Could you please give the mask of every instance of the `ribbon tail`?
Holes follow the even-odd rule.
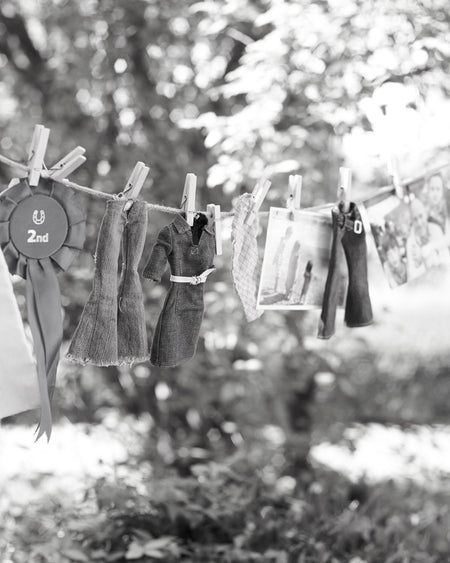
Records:
[[[62,321],[59,285],[56,274],[49,258],[38,260],[28,259],[27,291],[27,304],[29,320],[35,346],[39,388],[41,400],[41,414],[36,441],[45,433],[50,440],[52,426],[51,401],[55,385],[57,368],[59,359],[59,353],[62,340]]]
[[[50,439],[52,424],[52,419],[50,401],[48,393],[47,384],[45,349],[43,338],[43,333],[36,305],[33,284],[29,275],[26,280],[27,306],[28,318],[33,340],[37,366],[38,385],[40,397],[41,414],[40,421],[36,429],[35,433],[39,431],[36,441],[41,437],[43,433],[47,433],[47,439]]]

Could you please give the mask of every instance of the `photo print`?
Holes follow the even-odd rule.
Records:
[[[449,188],[448,168],[428,174],[424,179],[410,184],[403,200],[391,195],[382,202],[367,208],[368,215],[378,254],[383,267],[384,273],[391,288],[395,288],[421,276],[431,270],[450,266],[450,251]]]
[[[257,305],[260,309],[296,309],[304,310],[321,308],[327,275],[332,236],[331,217],[307,211],[291,211],[287,209],[271,207],[270,211],[266,242]],[[346,285],[344,281],[339,299],[339,305],[343,306]],[[345,269],[342,267],[342,275],[346,276]],[[344,267],[345,258],[341,263]]]

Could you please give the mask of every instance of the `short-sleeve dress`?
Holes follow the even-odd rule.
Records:
[[[196,350],[204,309],[204,282],[194,286],[188,283],[171,282],[154,334],[151,353],[151,363],[156,366],[165,367],[173,367],[193,357]],[[213,267],[215,248],[215,237],[212,219],[208,218],[206,223],[200,230],[199,240],[195,240],[190,226],[181,214],[177,214],[171,224],[164,227],[159,233],[142,276],[159,282],[168,264],[173,276],[197,276]]]

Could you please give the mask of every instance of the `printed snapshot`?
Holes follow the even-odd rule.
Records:
[[[403,201],[393,196],[367,209],[368,215],[378,254],[380,258],[386,278],[392,289],[419,277],[435,267],[450,267],[450,224],[448,212],[449,180],[442,172],[437,172],[420,181],[409,186],[409,196]]]
[[[271,208],[270,212],[265,250],[257,304],[258,308],[267,309],[313,309],[322,307],[323,295],[327,276],[332,234],[331,217],[307,211],[295,211],[295,217],[290,210],[279,208]],[[338,303],[342,306],[344,300],[346,283],[341,283],[342,288]],[[346,276],[343,268],[342,275]]]

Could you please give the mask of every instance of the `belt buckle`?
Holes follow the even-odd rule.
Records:
[[[192,276],[192,279],[191,284],[194,285],[199,285],[202,281],[200,276]]]
[[[361,234],[363,230],[363,228],[362,221],[361,221],[357,219],[354,222],[353,230],[355,234]]]

